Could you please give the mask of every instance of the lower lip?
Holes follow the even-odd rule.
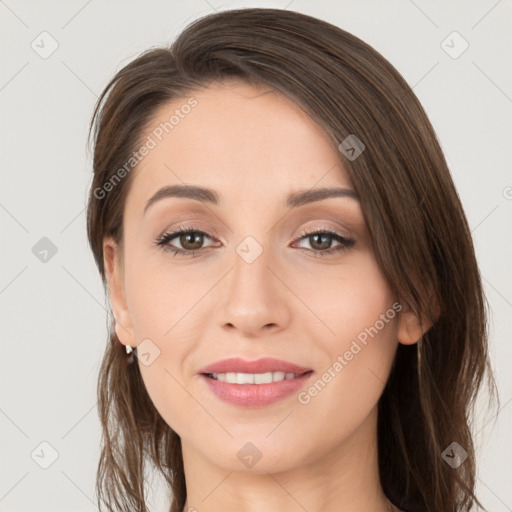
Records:
[[[294,393],[297,393],[311,376],[313,372],[309,372],[298,377],[265,384],[234,384],[213,379],[204,375],[200,375],[206,382],[210,390],[220,399],[231,404],[242,407],[254,408],[266,406],[274,403],[285,398]]]

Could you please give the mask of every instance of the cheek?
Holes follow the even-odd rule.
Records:
[[[147,256],[137,258],[135,254],[127,269],[126,278],[126,291],[130,315],[135,332],[139,337],[155,339],[155,342],[166,343],[188,324],[187,317],[199,299],[208,289],[206,281],[202,292],[201,281],[191,281],[178,265],[173,268],[171,263],[167,262],[166,258],[161,256],[152,260],[148,260]],[[184,337],[182,332],[178,338]]]
[[[303,316],[307,321],[301,321],[301,327],[310,333],[310,338],[333,356],[349,346],[352,340],[358,337],[364,338],[364,333],[378,322],[379,331],[383,330],[381,338],[394,337],[396,311],[392,309],[394,300],[389,287],[372,254],[368,252],[360,252],[349,261],[336,267],[332,266],[320,273],[304,272],[293,284],[298,296],[302,297],[312,314]],[[385,323],[382,324],[381,315],[385,316]],[[392,310],[386,315],[390,307]]]
[[[201,329],[194,306],[212,285],[207,281],[191,282],[190,278],[185,278],[184,273],[178,271],[170,272],[168,265],[164,267],[148,263],[144,258],[137,260],[134,256],[126,272],[126,292],[132,325],[137,341],[143,346],[148,348],[150,362],[146,365],[140,349],[137,362],[147,391],[154,406],[169,426],[181,436],[201,418],[202,411],[187,390],[187,357],[195,350]]]
[[[355,426],[366,416],[378,401],[387,380],[397,348],[397,311],[400,307],[393,299],[388,285],[372,256],[358,256],[357,265],[340,267],[338,278],[315,280],[316,286],[312,286],[312,277],[302,281],[302,286],[307,288],[308,306],[316,312],[321,322],[305,322],[301,326],[323,356],[317,377],[299,398],[299,402],[308,410],[326,421],[337,422],[337,428]]]

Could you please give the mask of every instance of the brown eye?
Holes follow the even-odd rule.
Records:
[[[160,238],[156,240],[156,245],[166,250],[170,251],[176,255],[180,254],[187,255],[194,255],[199,254],[202,250],[211,247],[202,247],[206,239],[211,239],[208,235],[199,229],[191,228],[186,228],[180,227],[172,232],[163,234]],[[170,243],[174,240],[178,241],[173,243],[182,247],[176,247]]]
[[[339,251],[347,249],[355,244],[354,240],[350,239],[339,233],[329,230],[316,230],[318,231],[303,232],[301,233],[302,237],[300,240],[307,240],[311,248],[303,247],[308,250],[312,251],[321,255],[328,254],[332,254]],[[337,241],[339,245],[332,247],[333,240]]]
[[[318,250],[328,250],[332,244],[334,237],[330,235],[322,233],[323,234],[313,234],[308,236],[309,242],[313,249]]]
[[[185,250],[195,250],[200,249],[203,243],[204,239],[204,235],[199,232],[190,232],[185,234],[179,235],[179,239],[180,243]]]

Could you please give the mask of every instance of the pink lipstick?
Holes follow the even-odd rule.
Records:
[[[237,406],[257,408],[272,404],[300,390],[310,378],[313,372],[311,368],[301,366],[285,361],[272,358],[264,358],[254,361],[249,361],[239,358],[230,358],[209,365],[198,371],[212,392],[219,398],[224,401]]]

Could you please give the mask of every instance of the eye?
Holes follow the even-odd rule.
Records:
[[[301,238],[298,240],[304,240],[308,242],[312,248],[305,248],[305,249],[321,256],[328,254],[333,254],[350,248],[357,243],[353,240],[348,238],[342,234],[332,230],[326,229],[309,231],[305,230],[299,233]],[[338,245],[332,248],[332,240],[338,241]]]
[[[205,239],[211,239],[205,232],[192,227],[186,228],[181,226],[174,231],[165,233],[155,241],[156,245],[176,255],[198,255],[204,248],[202,245]],[[170,243],[173,239],[177,239],[182,248],[173,247]]]

